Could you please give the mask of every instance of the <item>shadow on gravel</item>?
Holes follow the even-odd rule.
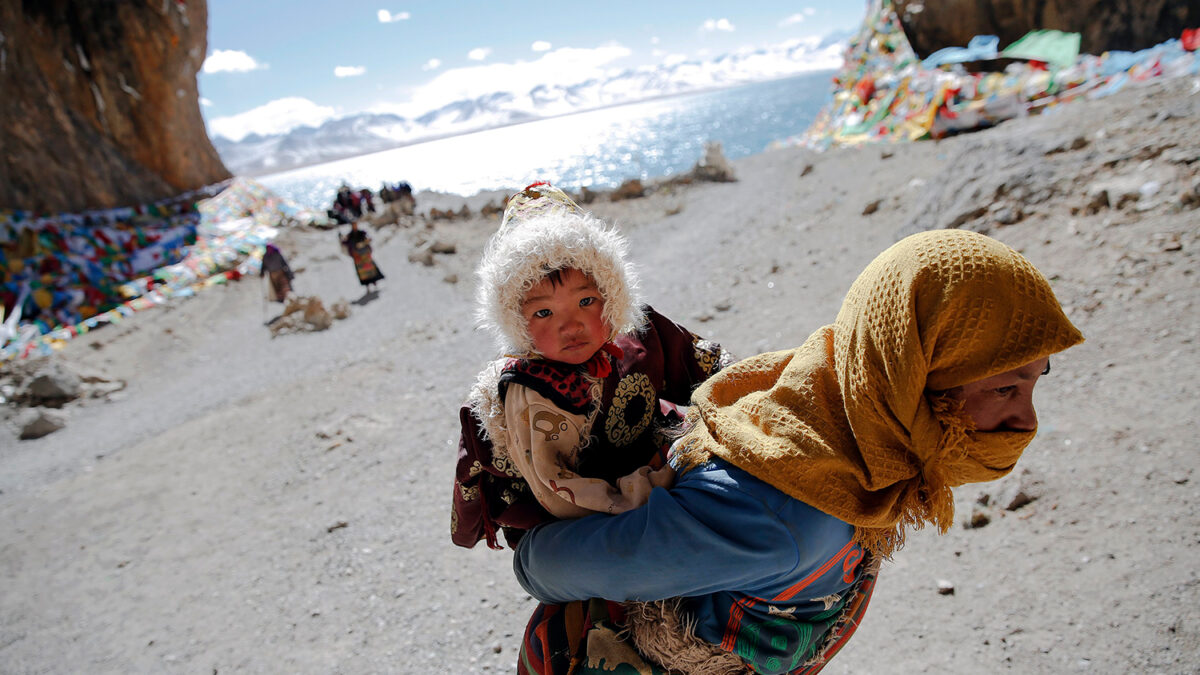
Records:
[[[364,295],[357,299],[352,301],[352,304],[360,306],[364,306],[375,300],[379,297],[379,290],[371,290],[364,293]]]

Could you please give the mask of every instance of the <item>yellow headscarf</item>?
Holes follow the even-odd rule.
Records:
[[[927,395],[1008,371],[1082,342],[1082,335],[1066,318],[1045,277],[1018,252],[985,235],[959,230],[941,230],[909,236],[879,255],[853,283],[834,324],[819,329],[798,349],[759,355],[731,365],[696,390],[681,453],[685,467],[715,454],[794,497],[856,527],[856,541],[877,554],[888,555],[903,543],[905,527],[934,522],[944,532],[953,521],[952,486],[996,479],[1008,473],[1036,432],[978,432],[949,398]]]

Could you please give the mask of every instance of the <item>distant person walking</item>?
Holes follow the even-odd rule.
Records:
[[[374,291],[376,283],[385,278],[376,265],[373,259],[369,236],[359,228],[359,223],[356,221],[351,223],[351,231],[340,240],[343,247],[353,260],[359,281],[369,291]]]
[[[291,282],[295,277],[281,251],[273,244],[266,244],[259,277],[267,276],[269,281],[268,299],[273,302],[285,302],[292,289]]]

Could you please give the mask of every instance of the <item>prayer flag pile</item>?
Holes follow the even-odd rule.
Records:
[[[801,138],[783,142],[818,149],[841,145],[937,138],[953,132],[983,128],[1019,116],[1040,112],[1050,107],[1082,97],[1095,98],[1116,92],[1129,83],[1158,78],[1200,74],[1200,61],[1196,54],[1197,42],[1194,30],[1184,31],[1180,37],[1137,52],[1111,51],[1101,55],[1079,54],[1080,34],[1046,30],[1033,31],[1002,50],[995,36],[975,36],[966,47],[943,48],[921,61],[912,49],[891,0],[871,0],[861,31],[849,42],[841,69],[835,76],[833,98]],[[964,64],[975,64],[975,70],[993,72],[969,72]]]
[[[133,313],[181,297],[191,296],[199,289],[259,272],[264,244],[277,234],[277,228],[309,215],[252,180],[237,178],[156,204],[51,216],[19,211],[0,211],[0,298],[4,313],[0,317],[0,361],[49,353],[71,339],[106,323],[117,323]]]

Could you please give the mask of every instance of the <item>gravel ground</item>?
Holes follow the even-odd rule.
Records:
[[[78,338],[55,358],[65,367],[127,385],[120,392],[67,405],[68,426],[42,439],[18,441],[14,428],[0,429],[0,561],[0,673],[476,673],[513,671],[521,632],[534,603],[513,580],[508,552],[452,547],[447,533],[459,404],[492,348],[471,321],[472,267],[498,215],[426,224],[422,217],[370,230],[385,279],[376,298],[363,295],[332,231],[292,229],[280,237],[301,294],[350,302],[351,315],[324,331],[272,336],[265,323],[281,310],[264,304],[258,278],[231,284]],[[629,235],[653,306],[741,355],[793,346],[832,318],[853,278],[878,253],[905,233],[931,227],[963,227],[986,232],[1021,250],[1045,272],[1088,342],[1061,355],[1037,395],[1042,430],[1012,478],[959,490],[957,519],[987,526],[917,533],[883,570],[871,610],[856,636],[825,672],[1195,673],[1200,670],[1200,468],[1197,458],[1198,212],[1200,197],[1200,81],[1183,78],[941,141],[829,151],[775,150],[734,162],[738,182],[663,187],[640,199],[589,205]],[[418,213],[467,204],[474,213],[498,195],[455,196],[418,194]],[[428,266],[409,262],[409,252],[430,239],[455,246]],[[1003,502],[1018,487],[1036,499],[1012,511]],[[14,383],[31,364],[6,364],[0,376]]]

